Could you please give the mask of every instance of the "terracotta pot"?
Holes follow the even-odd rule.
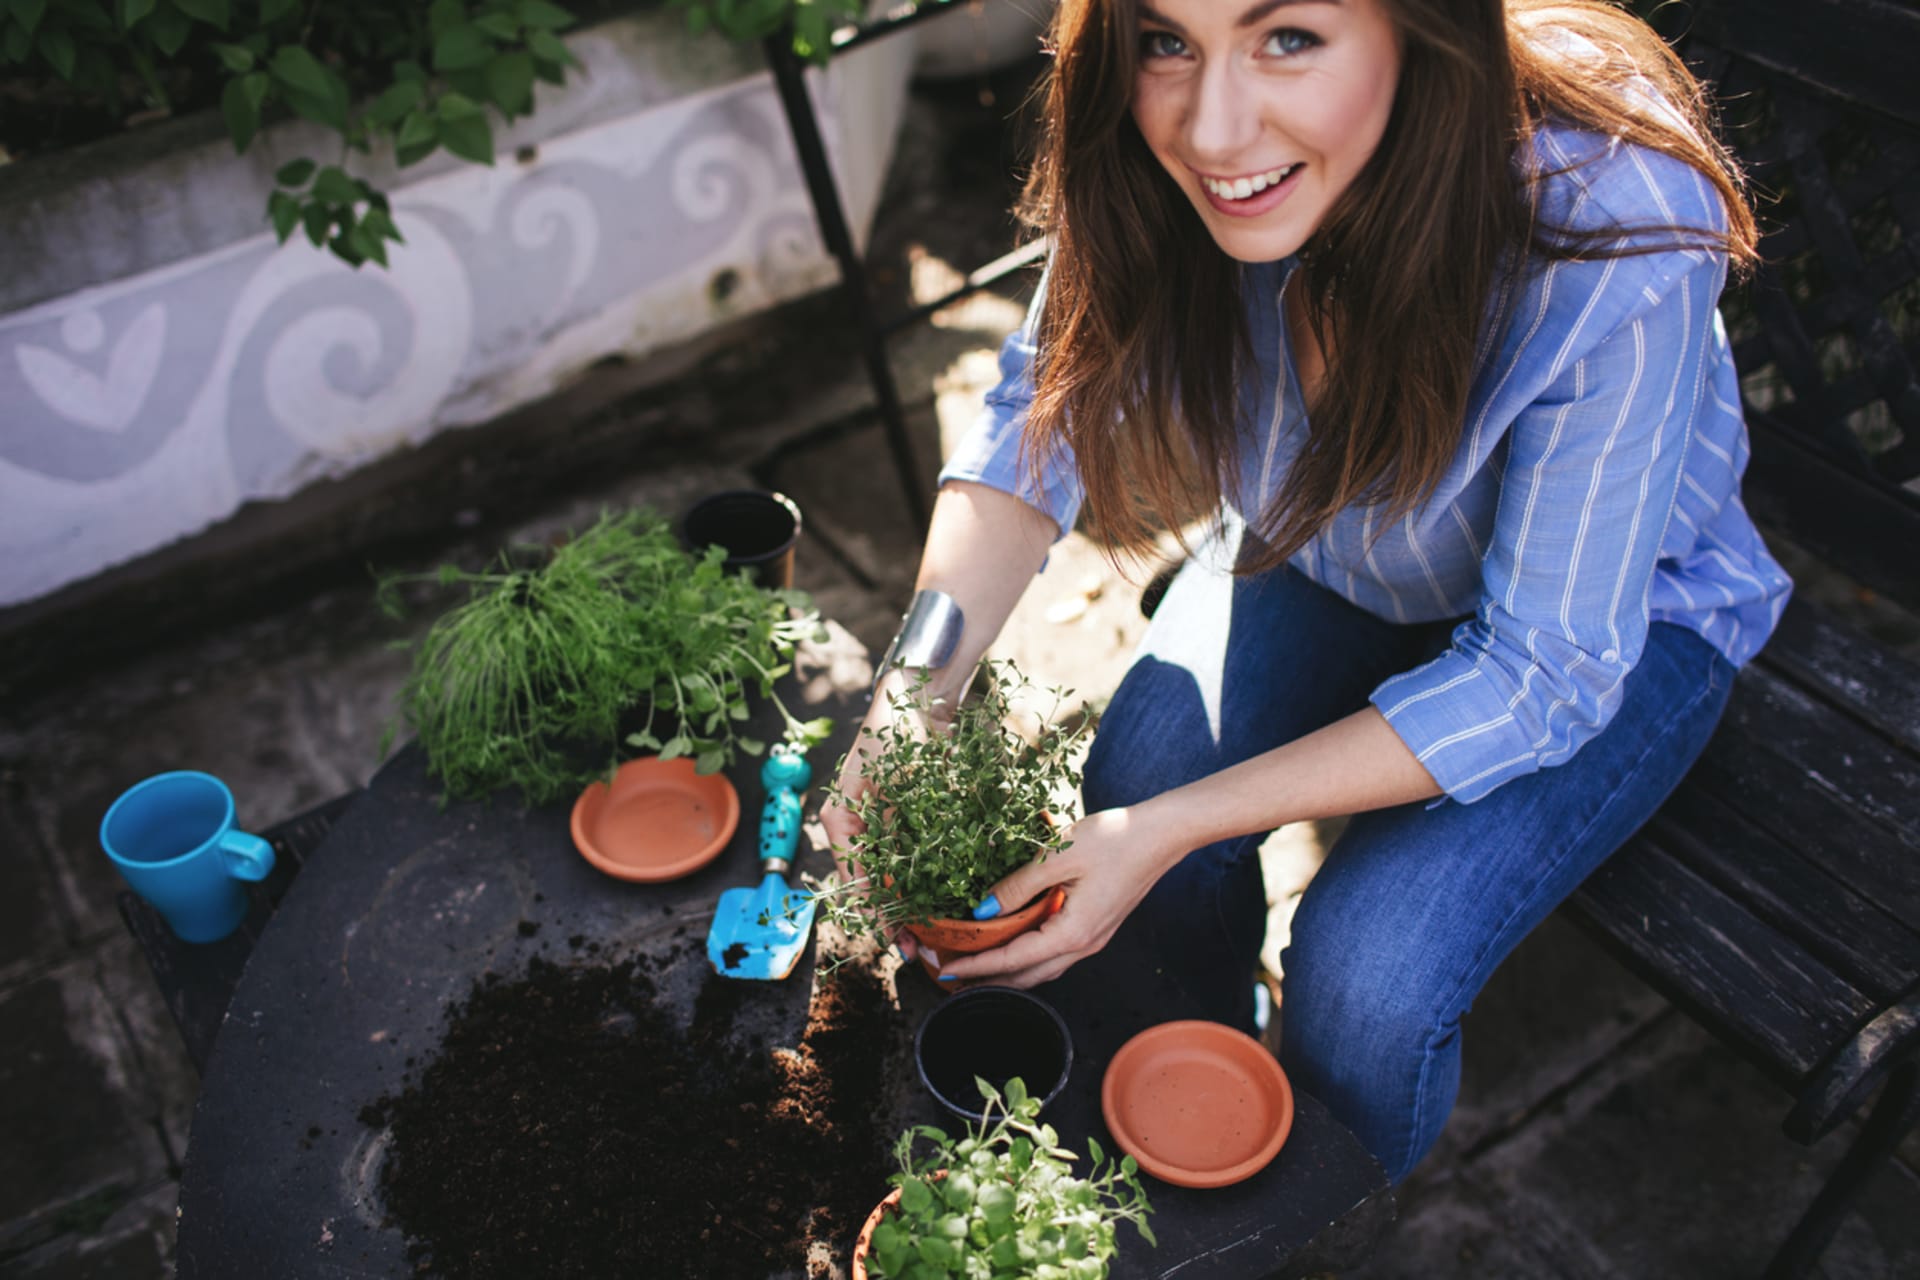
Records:
[[[850,1280],[870,1280],[865,1261],[870,1249],[872,1235],[886,1215],[898,1207],[901,1196],[901,1189],[896,1187],[878,1204],[864,1224],[856,1239],[851,1261]],[[942,1170],[932,1174],[932,1180],[937,1182],[946,1176],[946,1171]]]
[[[1059,911],[1064,904],[1066,896],[1063,888],[1056,886],[1018,909],[988,920],[956,919],[936,919],[904,927],[919,946],[931,948],[942,957],[972,954],[1002,945],[1020,934],[1037,927]],[[939,971],[922,959],[921,964],[931,976],[938,977]]]

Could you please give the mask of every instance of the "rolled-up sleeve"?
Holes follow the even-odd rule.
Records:
[[[1482,602],[1437,659],[1381,683],[1371,700],[1448,796],[1469,803],[1518,776],[1565,761],[1602,730],[1619,707],[1623,681],[1641,655],[1649,623],[1649,589],[1678,490],[1696,418],[1705,405],[1724,258],[1701,251],[1670,252],[1557,265],[1549,286],[1578,308],[1546,375],[1545,389],[1518,412],[1509,430],[1493,535],[1484,557]]]
[[[1061,538],[1073,528],[1084,494],[1074,461],[1064,445],[1049,450],[1036,477],[1023,452],[1023,432],[1034,393],[1033,370],[1037,351],[1035,336],[1047,282],[1043,277],[1022,327],[1005,341],[999,355],[1000,380],[987,397],[983,410],[963,436],[939,475],[940,483],[955,479],[977,482],[1013,495],[1053,518]]]

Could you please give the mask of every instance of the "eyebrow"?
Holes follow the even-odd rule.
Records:
[[[1262,0],[1241,14],[1234,24],[1238,28],[1246,28],[1258,25],[1278,9],[1303,4],[1318,4],[1339,5],[1343,0]],[[1176,32],[1184,30],[1178,23],[1157,12],[1150,5],[1142,4],[1139,11],[1142,17]]]

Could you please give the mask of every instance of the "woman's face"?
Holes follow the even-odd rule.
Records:
[[[1132,102],[1133,115],[1144,141],[1192,202],[1220,249],[1241,262],[1269,262],[1297,252],[1375,152],[1389,119],[1402,62],[1399,35],[1379,0],[1141,0],[1139,64]]]

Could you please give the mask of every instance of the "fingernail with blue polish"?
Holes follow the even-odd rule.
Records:
[[[990,894],[972,910],[973,919],[981,921],[993,919],[1001,913],[1002,908],[996,895]]]
[[[955,982],[957,979],[954,975],[944,974],[938,976],[938,981],[945,982]]]
[[[896,944],[893,949],[903,963],[910,963],[911,959],[903,947]]]

